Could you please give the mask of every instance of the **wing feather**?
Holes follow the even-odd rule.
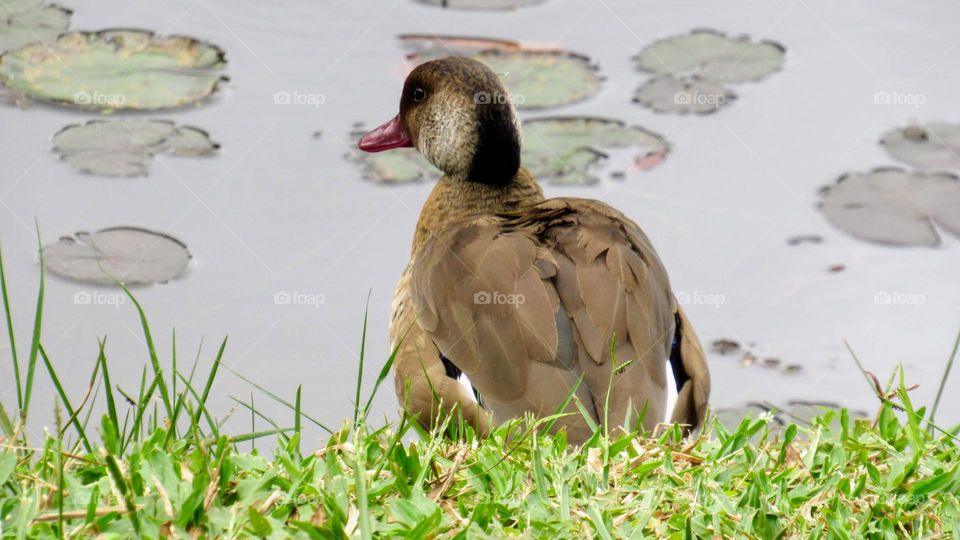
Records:
[[[420,324],[442,353],[467,374],[499,421],[531,412],[542,416],[552,414],[581,375],[586,386],[575,393],[598,420],[622,421],[646,405],[650,417],[644,421],[648,428],[663,419],[666,395],[665,367],[673,342],[675,305],[666,272],[646,236],[632,221],[602,202],[577,199],[553,199],[515,213],[472,218],[447,227],[423,246],[413,269],[412,301],[421,315]],[[696,408],[704,398],[703,385],[690,387],[688,402]],[[565,419],[567,427],[582,434],[582,426]],[[610,363],[611,339],[615,344],[616,367]],[[632,363],[620,372],[616,368],[628,362]]]

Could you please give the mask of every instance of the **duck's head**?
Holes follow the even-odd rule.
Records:
[[[493,185],[507,185],[516,175],[520,165],[520,130],[518,116],[498,76],[487,66],[473,59],[462,57],[451,57],[424,63],[415,68],[405,80],[397,116],[360,138],[359,148],[370,153],[401,147],[415,147],[450,179],[477,182]]]

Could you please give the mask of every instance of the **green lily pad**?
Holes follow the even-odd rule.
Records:
[[[524,122],[522,162],[541,182],[556,184],[593,184],[600,180],[590,173],[594,166],[608,158],[602,149],[628,148],[635,152],[632,166],[637,169],[648,170],[660,164],[669,153],[670,145],[663,136],[638,126],[629,126],[618,120],[592,117],[557,117],[532,119]]]
[[[587,56],[561,49],[528,49],[513,41],[443,36],[404,35],[399,38],[411,52],[407,57],[416,64],[453,55],[470,56],[490,66],[500,77],[514,105],[519,109],[531,110],[558,107],[588,99],[598,92],[602,81],[597,68]]]
[[[785,59],[785,49],[782,45],[768,40],[753,43],[748,36],[732,37],[713,30],[695,29],[688,34],[674,36],[654,42],[643,49],[634,59],[639,69],[650,73],[677,77],[687,75],[703,80],[731,83],[758,81],[781,69]]]
[[[650,78],[636,92],[632,100],[659,112],[686,114],[705,114],[715,112],[732,100],[736,99],[736,94],[719,82],[686,77],[681,79],[668,76]]]
[[[521,162],[540,182],[563,185],[593,184],[599,181],[592,173],[593,168],[608,157],[602,149],[621,148],[637,149],[632,167],[643,170],[650,169],[664,160],[671,146],[662,136],[637,126],[629,126],[617,120],[589,117],[557,117],[532,119],[523,123],[523,141]],[[440,173],[414,149],[406,148],[372,154],[362,153],[356,157],[364,168],[366,179],[389,184],[412,182],[438,178]],[[352,137],[359,138],[363,132],[358,130]]]
[[[86,283],[106,285],[115,283],[114,278],[128,285],[139,285],[169,281],[181,275],[187,267],[191,256],[185,244],[168,235],[136,227],[118,227],[101,230],[93,234],[79,232],[73,237],[63,237],[57,242],[43,248],[46,269],[58,276]]]
[[[499,11],[510,10],[540,4],[546,0],[416,0],[420,3],[438,7],[475,11]]]
[[[693,113],[701,114],[714,112],[735,100],[736,94],[726,84],[761,80],[782,68],[785,58],[785,47],[772,41],[753,42],[746,36],[731,37],[717,31],[698,29],[686,34],[659,40],[646,47],[633,59],[640,70],[655,75],[636,90],[634,101],[657,111],[682,114]]]
[[[174,108],[201,101],[216,91],[220,82],[227,79],[220,73],[225,64],[224,52],[214,45],[184,36],[161,37],[144,30],[105,30],[98,32],[74,32],[63,34],[53,42],[44,44],[34,43],[0,55],[0,81],[9,88],[32,99],[73,107],[100,110],[152,110]]]
[[[51,41],[68,28],[72,14],[72,10],[51,4],[45,4],[45,0],[3,0],[0,4],[0,51],[14,49],[33,42]]]
[[[942,242],[936,226],[960,237],[960,177],[946,173],[922,174],[895,168],[879,168],[867,173],[849,173],[839,178],[834,185],[821,189],[820,211],[830,223],[848,234],[866,241],[897,246],[938,246]]]
[[[131,119],[109,121],[95,120],[82,124],[68,125],[54,136],[54,149],[62,159],[82,173],[100,176],[119,177],[140,177],[148,175],[150,162],[154,155],[164,153],[177,156],[200,156],[212,154],[220,145],[212,141],[207,133],[197,128],[188,126],[176,126],[173,122],[162,120],[147,120]]]
[[[896,128],[883,135],[880,144],[893,158],[920,168],[945,168],[960,170],[960,124],[954,124],[942,122],[932,122],[921,126],[910,126],[903,128]]]

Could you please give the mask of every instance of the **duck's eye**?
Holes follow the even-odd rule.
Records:
[[[425,99],[426,95],[426,91],[421,87],[415,87],[413,91],[413,102],[421,102]]]

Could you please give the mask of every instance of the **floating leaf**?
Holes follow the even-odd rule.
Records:
[[[766,40],[754,43],[748,36],[731,37],[713,30],[697,29],[688,34],[675,36],[656,41],[643,49],[634,59],[641,70],[651,73],[676,77],[687,75],[696,77],[701,80],[732,83],[761,80],[782,68],[785,57],[785,48],[780,44]]]
[[[852,236],[872,242],[900,246],[937,246],[942,242],[934,224],[960,237],[960,179],[955,175],[944,173],[927,174],[913,173],[897,168],[879,168],[867,173],[849,173],[839,178],[834,185],[822,188],[819,208],[829,222]]]
[[[54,150],[67,162],[82,173],[104,176],[121,177],[147,176],[152,156],[163,153],[181,156],[197,156],[212,154],[220,146],[211,140],[206,132],[190,126],[177,127],[173,122],[162,120],[144,120],[133,119],[110,121],[95,120],[82,124],[68,125],[54,136]]]
[[[145,284],[168,281],[180,275],[186,268],[191,257],[186,246],[178,240],[165,234],[134,227],[116,227],[102,230],[93,234],[79,232],[73,237],[63,237],[56,243],[44,247],[44,256],[47,270],[62,277],[88,283],[101,284],[114,284],[114,278],[128,285]]]
[[[946,168],[960,170],[960,124],[953,124],[941,122],[934,122],[920,126],[912,126],[894,129],[886,133],[882,138],[880,143],[892,157],[903,162],[922,168]]]
[[[607,158],[602,148],[635,148],[640,149],[634,159],[635,168],[644,170],[652,168],[664,160],[670,148],[669,143],[661,136],[637,126],[628,126],[617,120],[589,117],[558,117],[532,119],[523,123],[523,140],[521,162],[539,181],[554,184],[593,184],[599,180],[589,173],[595,165]],[[364,166],[367,179],[388,183],[403,183],[436,178],[441,174],[414,149],[397,149],[386,152],[371,154],[361,153],[357,157]],[[362,131],[352,134],[358,138]]]
[[[411,148],[399,148],[388,151],[372,154],[368,153],[348,154],[348,157],[354,158],[364,167],[364,178],[368,180],[387,184],[415,182],[428,179],[434,180],[442,174],[417,151]],[[363,133],[355,133],[353,138],[358,139]]]
[[[509,96],[490,96],[489,99],[511,99],[518,109],[541,109],[567,105],[590,98],[599,91],[601,80],[597,69],[586,56],[561,49],[529,49],[513,41],[443,36],[405,35],[399,38],[411,52],[408,57],[412,62],[420,63],[439,58],[455,55],[472,57],[486,64],[500,76]]]
[[[416,0],[420,3],[433,6],[447,8],[476,11],[497,11],[510,10],[535,5],[543,2],[545,0]]]
[[[704,114],[714,112],[736,98],[736,94],[719,82],[689,78],[678,79],[671,76],[663,76],[650,79],[638,88],[633,98],[634,102],[641,104],[659,112],[687,114],[688,113]]]
[[[590,169],[608,156],[600,149],[611,148],[638,148],[639,152],[634,159],[635,168],[646,170],[654,167],[664,160],[670,149],[669,143],[660,135],[637,126],[627,126],[622,121],[592,117],[558,117],[533,119],[524,122],[522,162],[540,181],[555,184],[593,184],[599,180],[590,174]]]
[[[634,101],[660,112],[679,113],[711,113],[730,103],[737,96],[725,84],[760,80],[781,69],[785,58],[785,49],[782,45],[769,41],[752,42],[747,36],[732,37],[713,30],[698,29],[686,34],[659,40],[645,47],[634,59],[640,70],[656,75],[643,84],[635,93]]]
[[[178,107],[197,102],[211,95],[225,78],[220,72],[225,64],[223,51],[214,45],[183,36],[160,37],[143,30],[106,30],[98,32],[74,32],[61,35],[56,41],[45,44],[34,43],[0,55],[0,81],[13,90],[34,99],[69,106],[100,110],[116,110],[127,109],[152,110]]]
[[[18,48],[28,43],[52,40],[68,28],[72,14],[71,10],[53,4],[45,4],[43,0],[3,0],[0,4],[0,51]]]

